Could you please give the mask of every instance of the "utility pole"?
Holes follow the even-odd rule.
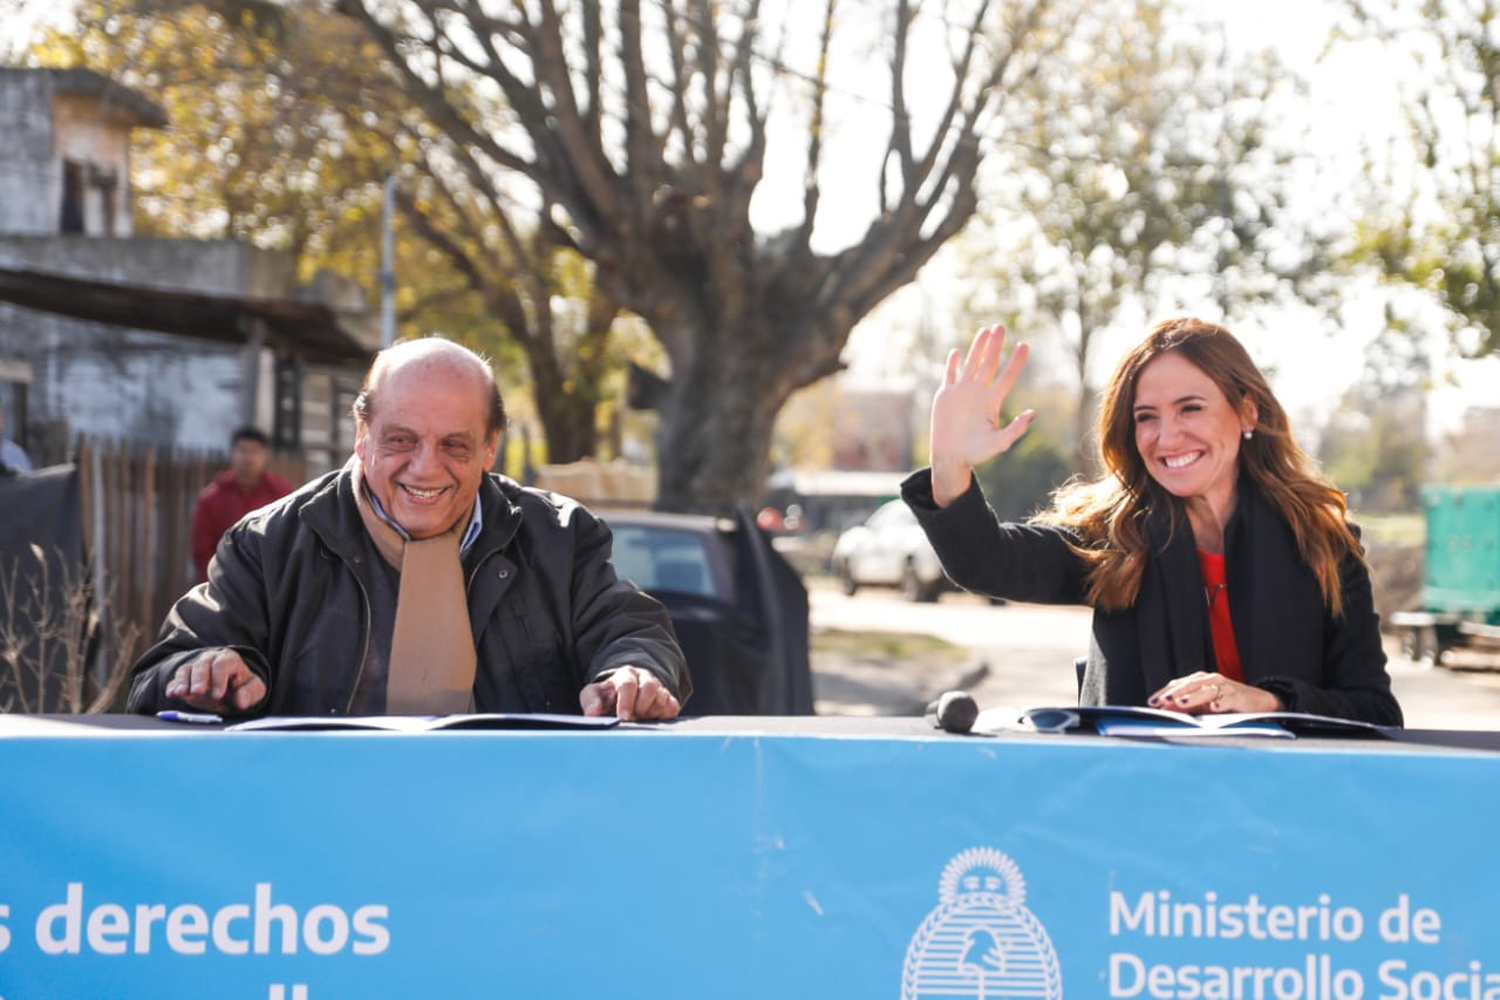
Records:
[[[381,310],[381,348],[391,347],[395,338],[395,314],[394,303],[395,285],[394,262],[393,225],[395,183],[394,174],[387,174],[384,185],[382,232],[382,264],[380,279],[382,299]]]

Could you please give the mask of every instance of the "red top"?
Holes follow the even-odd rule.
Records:
[[[239,483],[230,469],[217,474],[212,483],[199,493],[192,517],[191,544],[198,582],[206,580],[208,564],[222,535],[246,514],[291,492],[291,483],[267,471],[253,486],[246,488]]]
[[[1232,680],[1243,681],[1243,674],[1232,626],[1226,580],[1225,559],[1223,555],[1212,554],[1199,550],[1198,557],[1208,609],[1212,640],[1218,672]]]

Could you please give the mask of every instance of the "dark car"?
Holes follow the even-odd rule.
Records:
[[[691,670],[694,692],[684,712],[694,715],[795,715],[813,713],[807,591],[797,571],[772,547],[768,535],[744,512],[732,518],[644,511],[604,510],[599,513],[614,533],[613,563],[620,577],[631,580],[666,605]]]

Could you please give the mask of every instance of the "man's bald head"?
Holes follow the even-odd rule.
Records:
[[[488,363],[472,352],[447,340],[430,338],[402,343],[378,354],[353,409],[356,417],[355,453],[361,465],[365,487],[382,512],[415,540],[432,538],[462,526],[471,516],[486,473],[492,468],[506,417]]]
[[[464,375],[472,377],[477,391],[483,394],[487,411],[487,432],[492,437],[506,430],[507,419],[502,398],[488,361],[478,354],[454,342],[435,336],[404,341],[379,352],[367,373],[351,410],[358,424],[367,428],[374,416],[381,387],[393,379],[420,378],[425,374]]]

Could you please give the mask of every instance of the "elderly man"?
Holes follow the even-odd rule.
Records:
[[[672,719],[692,690],[685,663],[664,608],[628,582],[618,580],[609,561],[611,533],[579,504],[489,473],[506,422],[503,404],[486,361],[452,342],[431,338],[402,343],[379,354],[355,403],[356,453],[347,465],[244,519],[223,537],[206,583],[192,589],[171,611],[158,641],[133,668],[130,710],[193,709],[240,716],[267,714],[440,714],[473,710],[617,715],[621,719]]]

